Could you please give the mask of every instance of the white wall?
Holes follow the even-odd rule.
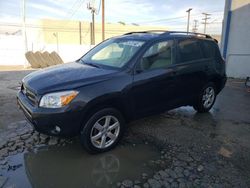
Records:
[[[228,45],[226,57],[227,65],[227,74],[229,77],[244,78],[248,76],[250,76],[250,20],[249,22],[250,16],[250,0],[239,0],[235,1],[233,0],[231,8],[232,11],[230,28],[229,33]],[[223,34],[223,39],[225,36],[225,31]],[[225,19],[224,24],[226,24],[226,20]]]
[[[25,65],[26,61],[24,53],[24,45],[22,36],[4,35],[0,35],[0,65],[6,65],[10,66],[15,65]],[[87,45],[59,45],[58,48],[59,54],[65,63],[66,62],[70,62],[76,60],[86,53],[87,51],[91,49],[91,46]],[[55,51],[57,52],[57,45],[47,45],[40,43],[29,43],[28,48],[32,51],[42,51],[40,52],[46,51],[50,52]]]
[[[20,36],[4,35],[0,35],[0,65],[24,65],[25,60],[24,51],[23,38]]]
[[[91,49],[92,46],[88,45],[59,45],[58,47],[58,51],[57,50],[57,46],[55,45],[45,45],[42,51],[49,51],[47,52],[57,51],[60,56],[63,60],[65,62],[69,62],[74,61],[78,59]]]

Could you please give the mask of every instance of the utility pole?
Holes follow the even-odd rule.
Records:
[[[28,50],[27,40],[26,27],[26,0],[23,0],[22,5],[22,33],[24,44],[24,52],[26,53]],[[24,67],[28,66],[27,65],[27,61],[25,61]]]
[[[81,21],[79,21],[79,41],[81,46],[82,42],[82,30],[81,27],[82,29],[81,22]]]
[[[91,39],[92,38],[91,44],[94,45],[95,45],[95,14],[96,10],[94,6],[94,2],[93,4],[88,3],[87,6],[87,8],[91,11],[92,17],[92,30],[91,28],[92,32],[91,35],[92,35]]]
[[[187,26],[187,32],[189,32],[189,27],[190,17],[190,13],[192,9],[193,8],[189,8],[186,12],[188,13],[188,17]]]
[[[56,33],[53,33],[53,35],[56,39],[57,49],[57,53],[59,53],[59,45],[58,32],[54,32]]]
[[[204,34],[206,34],[206,27],[208,23],[207,24],[207,20],[211,18],[212,17],[208,17],[208,16],[212,15],[207,13],[202,13],[205,17],[205,18],[201,19],[205,21],[201,24],[204,24]]]
[[[92,9],[92,24],[93,30],[92,28],[93,34],[93,45],[95,45],[95,9]]]
[[[102,0],[102,39],[104,42],[105,38],[105,0]]]
[[[197,32],[198,28],[198,20],[194,20],[193,31],[193,32]]]

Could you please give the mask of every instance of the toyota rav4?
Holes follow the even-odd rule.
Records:
[[[26,76],[22,81],[21,89],[17,95],[18,103],[27,118],[37,131],[48,135],[67,136],[79,136],[82,144],[86,150],[92,153],[104,152],[114,147],[122,137],[126,125],[129,121],[188,105],[193,106],[196,111],[201,113],[210,111],[217,96],[226,83],[225,62],[221,56],[216,40],[208,35],[193,33],[166,31],[144,31],[129,33],[106,40],[92,49],[77,61],[36,71]]]

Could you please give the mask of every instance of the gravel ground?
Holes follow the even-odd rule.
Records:
[[[168,126],[164,129],[163,127],[153,127],[152,123],[157,121],[157,124],[164,123],[164,121],[166,114],[149,118],[133,123],[129,131],[129,135],[136,135],[137,139],[142,139],[157,146],[161,152],[160,160],[155,161],[155,165],[162,166],[162,167],[159,171],[155,171],[154,175],[150,177],[142,175],[142,179],[138,183],[131,181],[125,180],[118,184],[118,187],[197,187],[249,187],[249,168],[247,173],[236,165],[238,161],[235,163],[233,153],[229,146],[219,140],[221,139],[214,138],[214,135],[210,133],[204,132],[202,128],[188,133],[190,129],[194,129],[193,123],[189,123],[188,119],[178,117],[178,115],[168,114],[167,121],[169,122],[172,118],[172,127],[178,126],[178,122],[183,127],[182,130],[177,131]],[[140,124],[144,124],[143,128]]]
[[[129,179],[116,183],[117,187],[205,187],[248,187],[248,176],[246,176],[236,167],[231,159],[232,151],[218,139],[214,138],[213,134],[209,133],[202,128],[196,130],[191,133],[192,135],[185,134],[186,138],[180,138],[177,131],[170,130],[175,126],[182,125],[183,129],[178,131],[185,131],[184,129],[195,129],[195,122],[190,122],[189,117],[182,117],[176,112],[172,112],[152,117],[133,122],[130,126],[122,143],[127,144],[137,143],[150,144],[157,146],[160,152],[159,159],[148,161],[154,173],[151,177],[146,173],[141,173],[141,179],[129,180]],[[25,120],[11,127],[11,128],[1,136],[0,155],[0,168],[3,170],[13,171],[22,166],[17,165],[10,165],[4,158],[24,152],[30,152],[42,146],[64,146],[73,142],[72,140],[68,140],[51,137],[35,132],[32,128]],[[165,129],[158,126],[166,121],[167,117],[168,124],[171,120],[172,126],[167,126]],[[0,181],[4,182],[6,180],[2,178]],[[157,127],[153,127],[153,124],[157,124]],[[170,138],[176,136],[173,140]],[[162,131],[166,133],[162,135]],[[197,140],[193,142],[190,140]],[[208,124],[213,122],[208,122]]]
[[[250,187],[250,118],[249,114],[250,110],[250,94],[245,91],[242,80],[229,80],[227,86],[219,96],[215,105],[211,112],[206,114],[198,114],[190,107],[185,107],[177,109],[155,116],[150,117],[130,123],[124,139],[121,144],[138,144],[136,143],[148,144],[158,148],[159,154],[159,159],[148,161],[153,173],[142,173],[139,178],[133,179],[129,179],[125,177],[120,181],[115,183],[115,187],[191,187]],[[1,171],[13,171],[24,166],[9,164],[8,157],[17,155],[19,153],[31,152],[43,146],[49,146],[62,147],[69,144],[74,144],[74,140],[61,139],[40,134],[33,130],[31,126],[24,120],[21,112],[17,110],[12,109],[15,104],[15,90],[10,88],[17,85],[17,78],[12,78],[9,74],[6,78],[7,71],[1,75],[4,79],[0,84],[7,89],[5,91],[1,90],[1,99],[3,102],[0,113],[1,120],[0,133],[0,188],[9,180],[2,175]],[[5,85],[11,80],[10,85]],[[24,74],[22,71],[20,77]]]
[[[0,135],[0,169],[2,164],[7,165],[8,165],[6,161],[5,162],[5,158],[19,153],[31,151],[42,146],[50,146],[55,145],[60,146],[64,146],[68,143],[72,143],[72,140],[53,137],[38,133],[38,132],[34,131],[32,127],[28,122],[24,121],[20,121],[19,123],[11,126],[8,131],[2,132]]]
[[[219,143],[216,143],[204,145],[202,142],[194,143],[190,146],[186,146],[172,143],[167,139],[163,142],[152,135],[150,139],[139,131],[139,135],[134,129],[136,125],[132,125],[128,131],[122,143],[127,144],[137,143],[150,144],[157,146],[160,152],[159,159],[149,161],[148,164],[154,173],[151,177],[146,173],[141,173],[141,179],[129,180],[128,178],[116,183],[117,187],[133,187],[137,188],[142,187],[202,187],[247,187],[246,180],[228,158],[228,150],[224,148],[225,151],[219,152],[213,152],[216,151],[220,151]],[[53,146],[60,147],[73,142],[72,140],[60,139],[55,137],[51,137],[35,132],[32,128],[25,120],[8,129],[10,130],[1,135],[0,156],[0,169],[9,171],[13,171],[23,166],[19,165],[10,165],[5,158],[23,152],[30,152],[42,146]],[[161,119],[167,118],[163,115],[161,116],[149,118],[135,122],[133,123],[139,123],[148,124],[148,126],[152,126],[150,121],[154,122],[154,118]],[[0,184],[7,180],[2,177],[2,180],[0,177]],[[151,127],[147,131],[152,132]],[[176,115],[171,115],[172,119]],[[204,139],[207,139],[204,134]],[[136,134],[136,140],[134,137]]]
[[[211,112],[206,114],[198,114],[190,107],[179,108],[160,115],[154,116],[133,122],[129,125],[128,139],[132,140],[135,138],[149,142],[158,147],[161,152],[161,161],[158,163],[168,164],[158,171],[155,171],[153,176],[142,179],[140,185],[134,182],[127,184],[127,180],[121,182],[117,187],[205,187],[250,187],[250,115],[250,94],[245,91],[243,80],[235,80],[229,79],[226,87],[218,97],[215,105]]]

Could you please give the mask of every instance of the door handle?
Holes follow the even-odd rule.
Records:
[[[177,75],[178,71],[175,69],[167,69],[167,74],[171,76],[173,76]]]
[[[177,75],[177,71],[172,71],[171,74],[172,76],[176,76]]]
[[[209,66],[205,66],[204,69],[207,73],[209,70]]]

